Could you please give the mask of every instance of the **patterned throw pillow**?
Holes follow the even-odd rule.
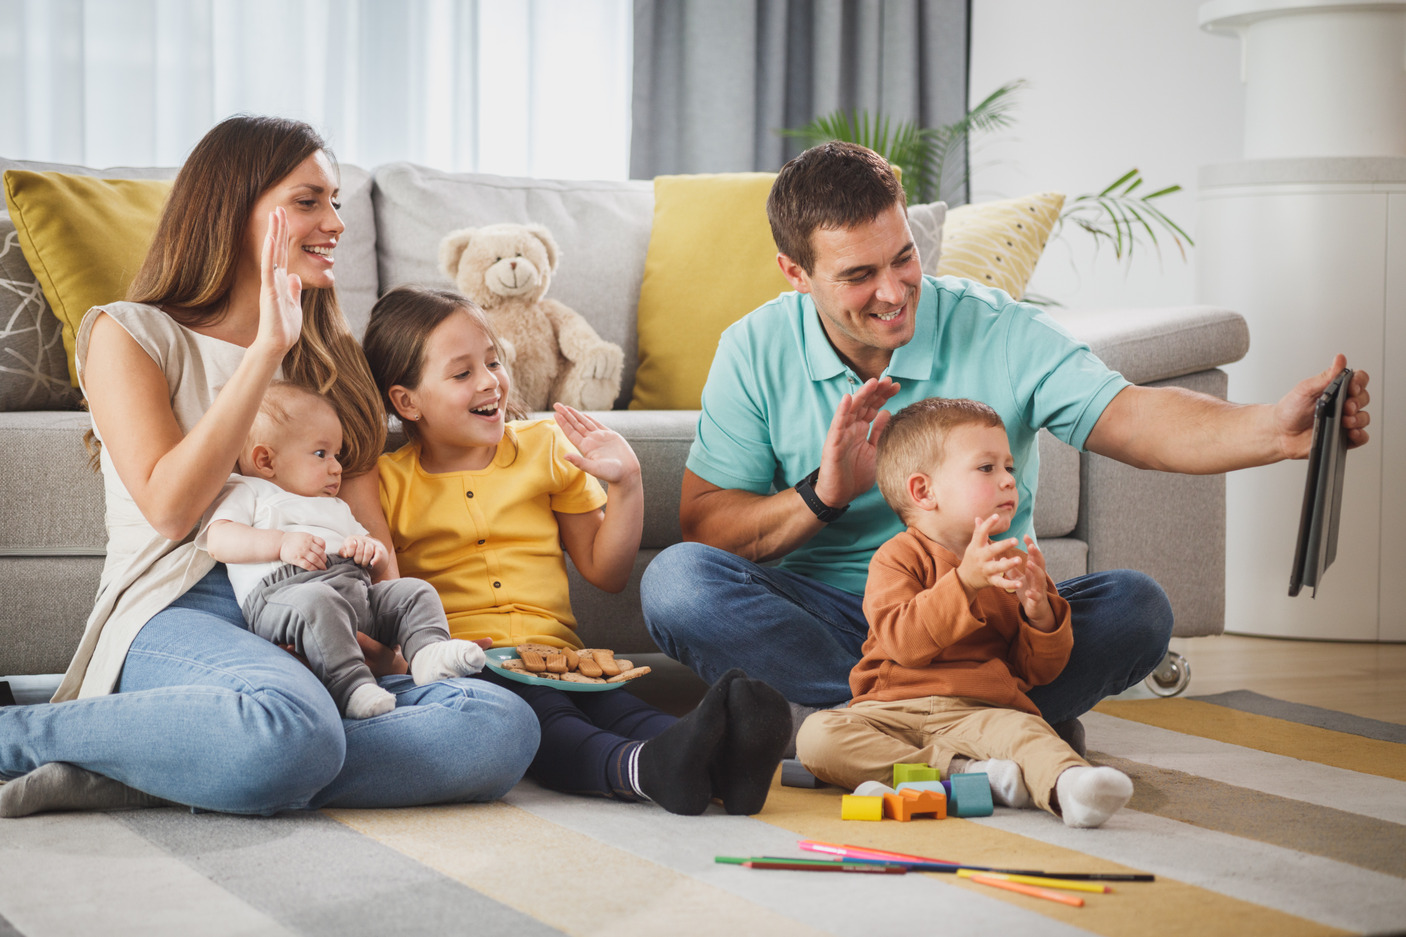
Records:
[[[75,409],[79,406],[79,394],[70,383],[60,322],[52,313],[19,245],[17,232],[7,213],[0,211],[0,411]]]
[[[966,205],[947,211],[941,253],[937,275],[961,277],[1003,290],[1015,299],[1021,298],[1059,214],[1065,197],[1059,193],[1040,193],[1019,198]]]

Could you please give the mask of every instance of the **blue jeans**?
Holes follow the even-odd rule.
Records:
[[[666,654],[690,667],[709,683],[734,666],[774,686],[791,702],[824,709],[844,704],[850,698],[849,673],[859,658],[868,629],[859,596],[778,568],[762,566],[719,549],[695,543],[680,543],[663,550],[647,567],[642,582],[643,610],[651,636]],[[1027,693],[1051,725],[1080,716],[1103,698],[1117,694],[1145,678],[1164,658],[1174,621],[1168,597],[1153,579],[1137,571],[1119,570],[1089,574],[1058,584],[1059,593],[1071,604],[1074,645],[1069,662],[1056,680]]]
[[[417,687],[408,675],[383,678],[379,683],[398,697],[396,710],[365,720],[342,720],[326,689],[301,661],[247,630],[222,565],[216,567],[191,590],[144,625],[129,650],[116,694],[57,703],[0,708],[0,777],[15,778],[47,762],[65,761],[116,779],[147,793],[205,810],[268,816],[281,810],[327,807],[380,807],[490,800],[502,796],[522,777],[538,746],[538,726],[532,710],[514,694],[479,679],[454,679]]]

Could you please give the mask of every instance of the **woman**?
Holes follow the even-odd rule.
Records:
[[[335,299],[333,250],[341,233],[335,167],[323,141],[306,124],[274,118],[235,117],[207,133],[179,173],[149,253],[124,302],[90,310],[78,335],[79,376],[92,413],[107,497],[108,553],[95,609],[54,704],[0,709],[0,777],[17,778],[0,789],[0,815],[16,816],[47,810],[129,806],[166,800],[210,810],[261,815],[299,808],[388,806],[497,798],[521,777],[537,746],[536,719],[518,697],[483,681],[459,679],[418,687],[405,675],[383,677],[398,706],[388,714],[344,726],[327,691],[297,659],[247,631],[223,568],[192,544],[194,529],[229,474],[267,386],[278,376],[315,388],[332,399],[344,426],[345,498],[373,533],[384,530],[374,469],[385,435],[378,393]],[[384,653],[372,665],[382,674],[395,667]]]

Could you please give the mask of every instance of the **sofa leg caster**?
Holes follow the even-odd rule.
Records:
[[[1146,679],[1147,686],[1155,694],[1162,697],[1172,697],[1182,693],[1190,681],[1190,664],[1180,653],[1168,651],[1160,664]]]

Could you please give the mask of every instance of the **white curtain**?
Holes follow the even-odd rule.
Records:
[[[562,178],[624,179],[628,176],[631,86],[630,0],[0,0],[0,156],[98,166],[177,165],[209,126],[234,113],[274,114],[306,120],[323,132],[339,159],[369,168],[391,160],[408,160],[444,170]]]

